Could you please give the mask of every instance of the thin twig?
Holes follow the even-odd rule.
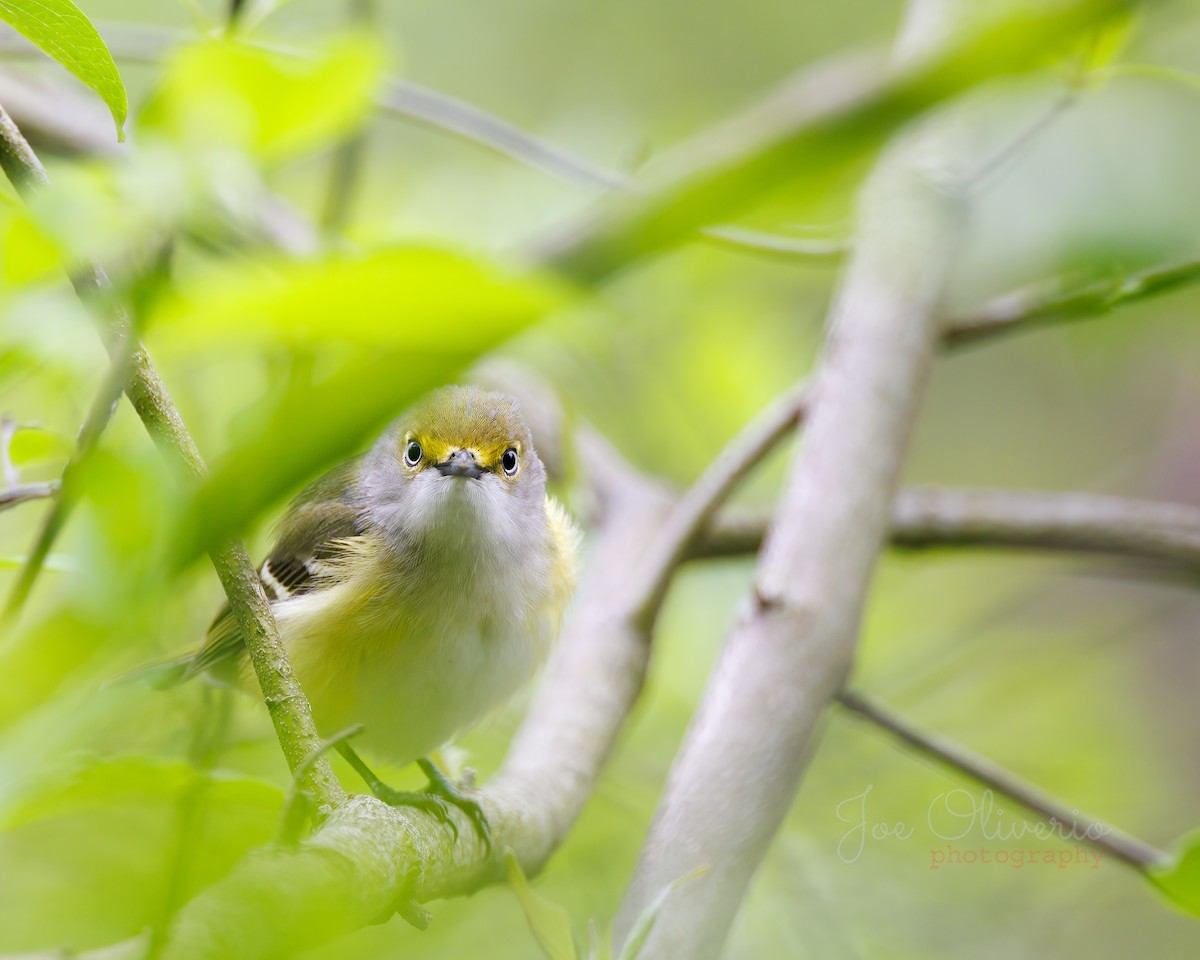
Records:
[[[409,81],[390,80],[375,102],[386,112],[462,138],[508,157],[534,170],[581,187],[609,192],[633,191],[638,189],[637,180],[623,173],[607,169],[530,133],[505,120],[464,101]]]
[[[806,382],[785,392],[745,427],[726,445],[695,482],[673,506],[637,579],[642,585],[642,598],[633,615],[647,632],[651,629],[674,573],[701,537],[718,510],[738,483],[784,438],[794,430],[811,404],[813,392]]]
[[[51,498],[58,494],[60,486],[58,481],[47,481],[19,485],[7,488],[0,492],[0,512],[32,500]]]
[[[10,415],[6,414],[0,420],[0,477],[2,477],[5,489],[10,490],[20,485],[20,478],[19,473],[12,460],[11,453],[11,446],[18,428],[16,421]]]
[[[1139,871],[1161,865],[1168,860],[1167,854],[1140,840],[1104,822],[1083,814],[1000,766],[946,738],[920,731],[903,717],[860,693],[844,691],[837,698],[841,705],[930,759],[987,787],[1047,821],[1062,837],[1100,849]]]
[[[1191,259],[1165,265],[1158,265],[1136,272],[1065,289],[1061,280],[1029,287],[1000,296],[972,313],[949,320],[944,330],[943,341],[947,347],[965,346],[998,335],[1064,321],[1080,320],[1105,314],[1115,309],[1200,281],[1200,259]]]
[[[741,252],[746,252],[788,261],[826,263],[837,260],[847,252],[850,246],[849,240],[842,238],[809,238],[767,233],[730,226],[703,228],[700,232],[701,238],[717,245]]]
[[[1078,101],[1080,86],[1072,84],[1010,141],[1002,146],[996,153],[984,159],[975,170],[963,178],[956,188],[968,194],[977,194],[1001,171],[1017,157],[1034,141],[1064,112]]]
[[[18,470],[11,458],[11,446],[14,437],[19,428],[15,420],[6,414],[0,421],[0,477],[3,481],[3,487],[0,491],[0,512],[30,500],[49,498],[57,495],[61,486],[58,481],[22,483]]]
[[[331,159],[325,195],[319,221],[321,229],[327,237],[336,238],[343,232],[352,215],[355,197],[359,186],[366,155],[369,133],[365,126],[352,132],[336,145]],[[373,32],[372,27],[378,24],[378,11],[372,0],[352,0],[348,5],[348,19],[353,27],[363,33]]]
[[[80,492],[76,488],[81,469],[90,457],[101,435],[107,426],[124,391],[133,364],[131,344],[136,335],[132,327],[122,333],[121,341],[114,349],[115,357],[79,432],[75,448],[62,473],[60,494],[44,518],[33,546],[29,552],[5,603],[1,619],[10,623],[20,612],[59,534],[64,527]]]
[[[386,113],[447,133],[510,158],[532,169],[580,187],[608,192],[635,189],[636,180],[622,173],[607,169],[530,133],[503,119],[469,103],[410,81],[389,78],[376,98],[376,105]],[[98,26],[114,58],[120,61],[156,64],[163,60],[171,47],[195,38],[192,32],[152,26],[111,22],[105,22]],[[14,32],[0,29],[0,50],[9,55],[42,57],[41,52]],[[278,44],[267,44],[242,37],[238,41],[290,57],[311,58],[311,52]]]

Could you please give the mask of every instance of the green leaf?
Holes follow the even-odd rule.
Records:
[[[849,166],[872,156],[904,124],[982,82],[1031,70],[1046,56],[1059,56],[1080,36],[1126,8],[1120,0],[1071,0],[1062,3],[1020,4],[1008,16],[990,17],[949,44],[886,75],[848,77],[839,74],[838,85],[846,84],[841,97],[812,99],[809,87],[795,90],[772,103],[772,122],[764,123],[766,111],[729,124],[724,135],[678,153],[672,176],[670,156],[657,165],[660,174],[643,190],[606,200],[603,216],[574,242],[562,243],[549,252],[546,264],[581,283],[596,284],[636,260],[661,253],[692,239],[698,227],[735,220],[787,183],[797,196],[816,196]]]
[[[74,572],[78,570],[79,566],[75,558],[66,554],[56,554],[52,553],[45,558],[42,564],[44,570],[54,572]],[[9,555],[0,557],[0,569],[7,569],[16,570],[22,568],[28,559],[26,555]]]
[[[102,38],[88,19],[70,0],[0,0],[0,17],[39,48],[58,62],[99,95],[110,109],[117,129],[118,140],[123,141],[125,136],[123,126],[128,110],[126,92],[113,59]]]
[[[1200,917],[1200,829],[1185,835],[1179,845],[1180,850],[1171,864],[1161,868],[1151,868],[1146,875],[1148,880],[1176,906],[1192,916]]]
[[[162,920],[166,897],[179,904],[223,878],[247,852],[270,841],[281,808],[281,791],[256,780],[219,773],[205,779],[181,761],[149,757],[85,758],[56,776],[53,767],[39,772],[38,796],[29,795],[2,812],[5,829],[0,838],[5,947],[23,954],[37,945],[116,943]],[[45,752],[35,754],[19,774],[44,761]],[[0,792],[9,792],[10,778],[0,784]],[[42,750],[53,749],[42,740]]]
[[[545,955],[551,960],[577,960],[578,956],[571,928],[570,917],[565,909],[548,901],[532,890],[513,852],[508,849],[506,856],[508,881],[515,893],[524,913],[531,931]]]
[[[1135,8],[1109,19],[1089,38],[1085,38],[1083,47],[1084,57],[1082,72],[1085,77],[1110,66],[1118,59],[1128,46],[1140,25],[1140,11]]]
[[[191,764],[179,759],[144,756],[104,757],[85,755],[77,758],[70,769],[53,771],[20,792],[0,813],[0,828],[7,830],[42,820],[72,815],[98,807],[125,804],[132,800],[176,801],[196,780],[197,772]],[[207,775],[206,796],[213,803],[234,803],[273,812],[282,806],[283,792],[268,782],[216,770]]]
[[[153,342],[165,348],[190,351],[207,346],[224,348],[232,341],[247,345],[307,345],[332,341],[371,346],[390,346],[426,353],[458,355],[477,349],[481,339],[494,340],[550,309],[560,296],[549,285],[531,278],[513,277],[462,255],[427,247],[408,246],[383,249],[360,257],[335,255],[316,261],[282,261],[237,267],[214,276],[206,276],[164,298],[153,320]]]
[[[70,455],[72,448],[70,441],[58,434],[33,426],[19,426],[13,436],[9,451],[12,462],[17,466],[21,466],[65,458]]]
[[[207,149],[215,145],[237,147],[265,161],[279,161],[340,138],[363,120],[371,109],[373,92],[383,76],[383,58],[378,44],[369,38],[357,37],[334,42],[322,55],[310,57],[280,54],[226,38],[183,47],[167,65],[163,82],[142,113],[140,124],[188,148]]]
[[[31,216],[29,209],[22,203],[0,195],[0,250],[5,251],[0,261],[0,283],[9,286],[22,286],[53,276],[62,276],[63,249]]]
[[[648,905],[635,922],[619,956],[619,960],[635,960],[652,931],[663,908],[670,895],[685,883],[706,873],[709,868],[705,865],[677,879],[664,887]]]

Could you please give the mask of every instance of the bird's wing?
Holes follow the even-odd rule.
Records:
[[[346,549],[347,541],[364,533],[361,512],[355,501],[355,483],[360,467],[360,457],[341,465],[312,483],[297,496],[280,522],[275,545],[257,571],[268,599],[274,603],[318,589],[321,564]],[[208,670],[223,678],[226,673],[235,674],[244,648],[244,639],[227,602],[210,625],[203,645],[191,659],[181,679],[186,680]]]

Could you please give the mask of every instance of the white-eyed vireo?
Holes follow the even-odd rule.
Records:
[[[430,394],[396,421],[367,453],[337,467],[302,490],[280,522],[276,543],[259,572],[293,665],[324,735],[361,723],[367,749],[397,764],[418,760],[432,783],[422,794],[388,789],[345,744],[339,747],[381,800],[422,806],[444,816],[447,801],[465,808],[486,840],[487,827],[477,806],[462,796],[426,756],[506,701],[531,675],[549,651],[574,584],[578,535],[564,511],[546,492],[545,472],[515,399],[471,387],[445,387]],[[200,650],[185,660],[180,680],[203,672],[256,690],[240,631],[226,606],[216,617]]]

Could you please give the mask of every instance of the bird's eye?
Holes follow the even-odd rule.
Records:
[[[404,458],[406,464],[410,467],[415,467],[421,460],[423,453],[420,443],[415,440],[411,440],[407,445]]]
[[[501,460],[501,464],[506,475],[512,476],[517,472],[518,464],[518,456],[515,448],[510,448],[504,452]]]

